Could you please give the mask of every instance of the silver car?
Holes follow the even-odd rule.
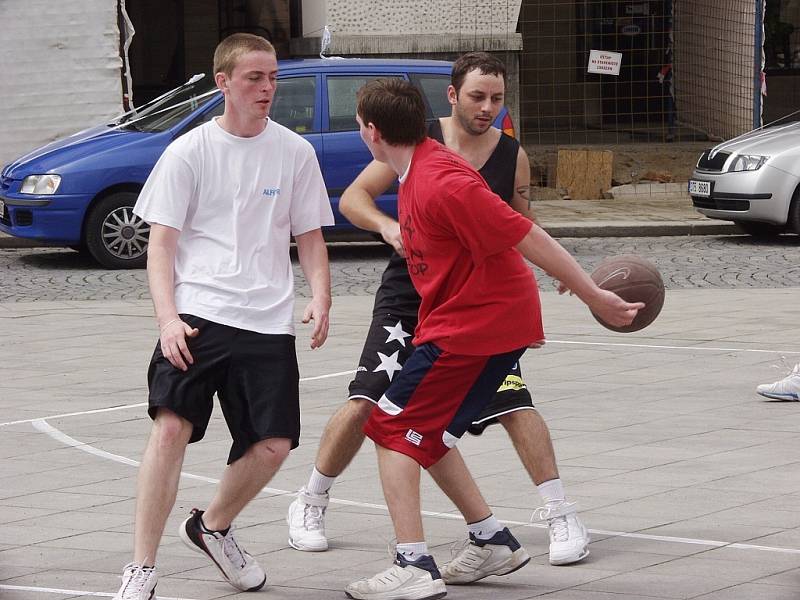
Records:
[[[754,131],[718,145],[702,154],[689,182],[689,191],[695,208],[701,213],[711,218],[734,221],[751,235],[770,235],[786,231],[800,234],[800,121]]]

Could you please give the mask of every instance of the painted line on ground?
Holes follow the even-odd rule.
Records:
[[[800,355],[800,351],[718,347],[686,346],[605,342],[572,341],[566,340],[546,340],[546,344],[553,344],[634,348],[661,350],[679,350],[725,352],[757,353],[787,355]],[[0,423],[0,427],[31,423],[43,419],[54,419],[95,414],[142,407],[147,405],[147,402],[68,413],[12,421]],[[343,371],[315,376],[300,378],[300,382],[313,381],[355,374],[355,370]]]
[[[623,343],[603,342],[571,341],[561,340],[546,340],[545,347],[550,344],[581,345],[623,347],[653,349],[686,350],[697,351],[732,352],[760,353],[777,354],[788,354],[795,355],[800,354],[800,351],[780,350],[772,350],[741,348],[708,347],[704,346],[680,346],[668,345],[646,344]]]
[[[620,537],[660,542],[688,544],[719,548],[724,547],[745,550],[751,550],[800,555],[800,549],[786,548],[711,540],[617,531],[594,529],[589,529],[590,533],[615,537]],[[139,461],[104,451],[73,438],[49,424],[43,418],[33,422],[33,426],[39,431],[66,445],[99,457],[132,466],[139,466]],[[387,505],[340,499],[330,498],[330,503],[365,508],[372,508],[388,512]],[[458,514],[422,510],[423,516],[463,521],[462,515]],[[546,528],[547,524],[500,519],[502,524],[542,528]],[[261,490],[261,494],[294,496],[297,492],[266,487]],[[218,479],[193,474],[182,471],[181,477],[217,484]]]
[[[81,590],[74,590],[54,588],[0,584],[0,590],[46,593],[75,596],[113,597],[116,593],[96,592]],[[190,599],[170,597],[166,597],[158,595],[156,600],[190,600]]]
[[[8,422],[0,423],[0,427],[22,424],[31,423],[44,419],[55,419],[118,411],[147,406],[148,402],[141,402],[132,404],[82,411],[52,415]],[[339,372],[310,377],[300,378],[300,382],[312,381],[354,374],[355,370]]]

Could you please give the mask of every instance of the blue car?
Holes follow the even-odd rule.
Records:
[[[158,158],[171,141],[195,127],[223,113],[223,95],[217,90],[211,77],[196,75],[183,85],[112,122],[102,124],[41,147],[7,165],[0,174],[0,232],[89,252],[104,268],[140,268],[145,264],[149,227],[132,213],[137,196]],[[430,119],[451,114],[446,92],[450,79],[451,63],[442,61],[323,58],[319,59],[281,61],[278,88],[269,117],[305,137],[315,148],[336,219],[334,234],[356,229],[337,210],[340,195],[372,158],[361,139],[355,119],[356,91],[370,79],[393,77],[408,79],[423,91]],[[396,216],[396,191],[379,198],[379,206],[386,212]],[[494,124],[513,135],[513,126],[505,108]]]

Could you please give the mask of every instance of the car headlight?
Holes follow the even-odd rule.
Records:
[[[739,155],[734,160],[728,170],[730,172],[753,171],[757,170],[763,166],[769,158],[769,156],[755,155]]]
[[[60,175],[48,174],[42,175],[30,175],[23,180],[20,193],[24,194],[47,195],[51,195],[55,193],[60,185],[61,179]]]

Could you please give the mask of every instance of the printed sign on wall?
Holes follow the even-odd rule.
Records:
[[[591,50],[589,58],[588,69],[588,73],[594,73],[619,76],[622,59],[622,53],[597,50]]]

